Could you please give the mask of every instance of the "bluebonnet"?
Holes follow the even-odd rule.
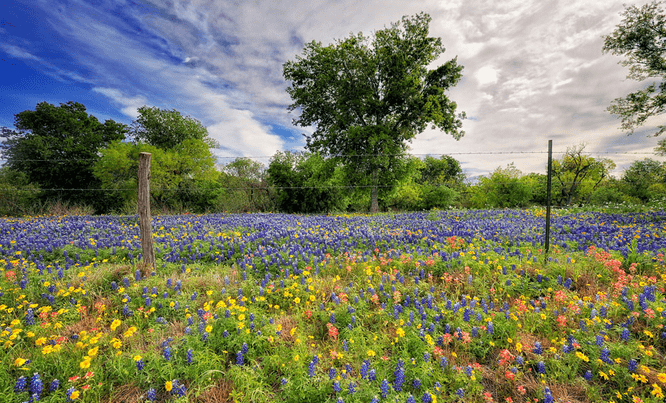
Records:
[[[543,354],[542,353],[542,348],[541,343],[537,341],[537,342],[534,343],[533,353],[539,355]]]
[[[315,366],[316,364],[314,360],[311,360],[309,364],[308,365],[308,374],[310,377],[314,377],[315,375]]]
[[[631,374],[632,373],[636,372],[636,370],[638,363],[635,359],[630,359],[628,362],[628,370]]]
[[[143,359],[139,359],[141,360],[136,361],[137,370],[141,371],[142,370],[143,370],[145,365]]]
[[[335,378],[336,372],[335,368],[331,367],[328,372],[329,379],[332,380]]]
[[[415,399],[413,395],[410,394],[406,401],[406,403],[415,403]]]
[[[395,369],[394,374],[395,378],[394,389],[399,392],[402,391],[402,386],[404,382],[404,377],[405,373],[404,368],[404,364],[401,359],[399,359]]]
[[[157,393],[155,389],[154,388],[150,388],[147,392],[146,397],[149,401],[155,401],[156,399]]]
[[[242,366],[244,363],[244,356],[242,352],[243,351],[238,351],[236,355],[236,365]]]
[[[14,387],[14,392],[16,393],[24,392],[27,384],[27,380],[25,376],[20,376],[17,381]]]
[[[626,327],[622,329],[621,338],[625,341],[629,341],[630,337],[630,332]]]
[[[420,389],[421,385],[421,382],[419,378],[414,379],[412,386],[416,390]]]
[[[188,349],[186,355],[186,359],[188,364],[191,364],[193,360],[193,351],[192,349]]]
[[[383,379],[380,386],[381,394],[383,399],[386,399],[388,395],[389,391],[389,386],[390,388],[388,381],[385,379]]]
[[[603,346],[604,341],[604,337],[600,335],[596,335],[595,340],[596,345],[600,347]]]
[[[370,364],[368,360],[364,360],[361,365],[360,372],[362,380],[367,378],[367,374],[370,366]]]
[[[355,389],[355,385],[353,381],[349,383],[348,388],[348,392],[351,396],[352,395],[354,394],[356,390]]]
[[[540,374],[545,374],[546,372],[546,367],[544,362],[543,361],[539,361],[538,364],[537,372]]]
[[[460,389],[457,389],[456,394],[461,398],[463,398],[465,396],[465,392],[462,388],[458,388]]]
[[[333,389],[335,393],[339,393],[341,390],[341,388],[339,383],[337,380],[333,382]]]
[[[164,348],[163,355],[166,361],[170,361],[171,357],[171,348],[167,346],[167,347]]]
[[[26,325],[34,325],[35,323],[34,316],[34,312],[32,308],[28,308],[26,311],[25,317],[25,321]]]
[[[600,357],[600,359],[604,362],[608,364],[613,364],[613,360],[610,357],[610,350],[607,348],[603,348]]]
[[[60,387],[60,382],[58,379],[54,379],[50,384],[49,387],[49,391],[52,392],[56,390]]]
[[[430,393],[426,391],[423,395],[421,399],[422,402],[425,403],[431,403],[432,401],[432,397]]]
[[[593,374],[592,374],[591,370],[587,370],[584,374],[583,377],[588,381],[589,381],[593,378]]]
[[[71,398],[72,392],[73,394],[76,389],[74,387],[70,387],[67,391],[66,393],[67,397],[67,401],[74,401]]]

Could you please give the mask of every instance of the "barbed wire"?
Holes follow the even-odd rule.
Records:
[[[324,190],[331,189],[369,189],[374,187],[381,188],[396,188],[402,185],[337,185],[315,186],[275,186],[267,184],[257,186],[239,187],[198,187],[194,186],[184,187],[151,187],[151,192],[188,191],[207,191],[222,190],[239,191],[244,190],[257,191],[318,189]],[[0,188],[0,192],[56,192],[79,191],[120,192],[137,192],[137,187],[132,188]],[[456,185],[444,184],[414,184],[420,186],[426,186],[440,188],[445,187],[450,189],[457,190],[471,186],[475,184],[463,184]],[[552,186],[562,186],[576,184],[581,184],[581,182],[567,181],[564,182],[554,181]],[[514,184],[521,179],[516,179],[516,181],[492,181],[492,185],[499,185]]]
[[[548,154],[548,151],[479,151],[475,152],[461,152],[439,153],[416,153],[394,154],[329,154],[323,155],[323,157],[336,158],[356,158],[379,157],[398,157],[421,156],[442,156],[465,155],[539,155]],[[602,151],[598,152],[585,152],[580,154],[585,156],[602,155],[649,155],[660,156],[660,154],[653,152],[631,152]],[[18,159],[18,161],[25,162],[95,162],[101,160],[88,158],[84,159],[70,158],[66,159]],[[252,156],[221,156],[213,155],[217,159],[259,159],[272,158],[276,155]],[[568,151],[553,151],[552,154],[566,154]]]

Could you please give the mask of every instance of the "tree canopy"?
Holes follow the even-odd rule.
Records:
[[[326,46],[314,41],[306,44],[302,55],[284,64],[283,75],[292,84],[287,90],[293,101],[289,109],[301,112],[293,123],[305,127],[312,126],[316,129],[306,140],[308,150],[331,156],[343,164],[349,177],[357,184],[371,187],[371,211],[378,211],[378,189],[389,189],[400,177],[399,161],[411,140],[430,125],[459,139],[464,133],[461,129],[464,113],[456,113],[457,104],[448,98],[446,91],[458,83],[462,76],[462,68],[455,58],[431,70],[427,68],[445,51],[440,38],[429,37],[429,25],[431,18],[428,14],[423,13],[404,18],[390,27],[376,31],[370,38],[359,33]]]
[[[29,182],[37,184],[43,189],[49,189],[45,194],[52,198],[59,198],[65,201],[90,204],[98,206],[101,201],[100,195],[84,190],[99,188],[99,184],[92,172],[92,166],[99,158],[98,151],[112,142],[124,139],[127,127],[110,119],[101,124],[96,117],[88,114],[84,105],[71,101],[57,106],[44,102],[38,103],[34,111],[26,110],[15,115],[15,130],[3,129],[3,136],[7,137],[3,152],[7,167],[25,174]]]
[[[608,110],[622,119],[622,129],[627,130],[631,133],[638,127],[642,126],[648,118],[666,112],[666,55],[666,15],[659,0],[641,6],[628,6],[622,14],[624,18],[612,33],[605,37],[603,51],[626,58],[619,63],[630,68],[628,78],[640,81],[652,78],[662,80],[658,83],[652,83],[640,90],[633,92],[622,98],[618,98],[613,101]],[[666,129],[666,125],[661,125],[655,135],[661,135]],[[662,141],[659,148],[666,150]]]
[[[132,124],[131,130],[131,134],[136,141],[143,142],[165,150],[172,149],[188,139],[201,140],[206,142],[210,146],[214,146],[214,141],[208,137],[208,132],[205,126],[203,126],[199,120],[188,116],[184,116],[178,111],[174,109],[172,110],[162,109],[155,107],[142,106],[138,110],[139,115]]]
[[[581,194],[591,195],[603,181],[609,177],[611,172],[615,167],[615,163],[608,159],[596,159],[583,153],[585,147],[584,143],[576,146],[568,147],[566,152],[561,160],[553,160],[553,177],[556,190],[553,195],[559,205],[569,205],[573,203],[582,201]]]

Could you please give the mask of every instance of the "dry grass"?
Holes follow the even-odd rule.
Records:
[[[282,325],[281,336],[281,340],[291,343],[295,342],[295,337],[291,335],[291,330],[297,325],[297,321],[293,317],[289,315],[283,315],[278,318],[276,322],[277,325]]]
[[[109,397],[102,400],[102,403],[136,403],[144,401],[143,397],[144,393],[135,385],[131,384],[127,384],[113,389]]]
[[[189,400],[193,403],[225,403],[232,402],[233,400],[230,395],[233,389],[233,384],[229,380],[225,379],[220,379],[215,384],[208,388],[202,391],[199,395]]]

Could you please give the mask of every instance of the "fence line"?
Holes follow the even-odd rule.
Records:
[[[465,155],[515,155],[548,154],[548,151],[479,151],[477,152],[461,152],[439,153],[417,153],[395,154],[335,154],[321,155],[324,157],[336,157],[355,158],[374,157],[421,156],[442,156]],[[653,152],[616,152],[609,151],[605,152],[582,152],[581,155],[589,156],[600,155],[647,155],[660,156],[660,154]],[[18,159],[18,161],[25,162],[58,162],[62,163],[71,162],[96,162],[100,159],[81,159],[71,158],[69,159]],[[217,159],[262,159],[275,157],[273,155],[269,156],[213,156]],[[553,154],[566,154],[568,151],[553,151]]]

